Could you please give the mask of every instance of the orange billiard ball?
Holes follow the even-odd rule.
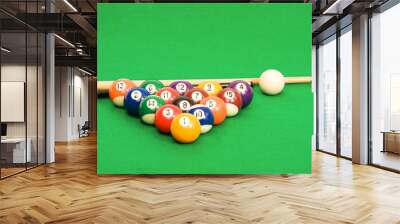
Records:
[[[110,87],[109,88],[109,96],[112,101],[116,106],[120,107],[124,107],[124,98],[126,93],[131,89],[136,87],[135,83],[127,79],[120,79],[115,81],[114,81]]]
[[[205,98],[200,102],[200,103],[206,106],[211,109],[212,112],[214,117],[214,125],[217,125],[221,123],[225,120],[227,114],[225,102],[220,98],[216,96],[210,96]]]

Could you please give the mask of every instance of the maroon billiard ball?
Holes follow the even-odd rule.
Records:
[[[227,116],[230,117],[236,116],[239,112],[242,106],[243,106],[242,99],[241,95],[239,91],[233,88],[231,88],[227,87],[229,88],[224,88],[223,90],[219,92],[217,96],[222,99],[225,103],[227,111]]]

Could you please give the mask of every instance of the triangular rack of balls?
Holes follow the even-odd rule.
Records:
[[[135,116],[139,116],[144,123],[156,126],[160,132],[166,133],[170,133],[177,142],[184,143],[191,143],[197,140],[200,135],[209,132],[214,125],[219,125],[228,117],[233,117],[237,115],[241,109],[245,108],[251,103],[253,96],[253,90],[251,86],[248,82],[241,80],[234,81],[224,88],[221,84],[215,81],[202,81],[199,85],[194,86],[189,82],[184,80],[172,82],[169,86],[165,86],[161,81],[155,80],[149,80],[142,82],[140,86],[136,86],[133,81],[126,79],[120,79],[113,82],[109,89],[109,97],[116,106],[125,108],[130,115]]]

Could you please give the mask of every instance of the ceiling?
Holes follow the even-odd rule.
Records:
[[[243,3],[247,2],[254,3],[301,3],[308,2],[313,4],[313,39],[314,43],[335,31],[328,31],[336,24],[338,20],[356,15],[361,12],[379,6],[387,0],[217,0],[199,0],[195,1],[185,0],[47,0],[47,5],[45,0],[0,0],[0,22],[4,40],[2,41],[2,45],[15,50],[15,54],[25,50],[25,40],[24,36],[25,30],[43,32],[53,32],[59,35],[55,38],[56,50],[56,65],[64,65],[77,66],[86,68],[94,73],[96,72],[96,61],[97,49],[96,45],[97,33],[97,28],[96,5],[100,2],[125,3],[143,3],[154,2],[158,3],[177,2],[210,2]],[[28,53],[33,52],[36,47],[34,43],[29,43],[27,49]],[[351,18],[349,20],[351,24]]]

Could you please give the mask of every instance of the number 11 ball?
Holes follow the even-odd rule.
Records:
[[[177,142],[184,143],[191,143],[195,141],[200,135],[201,131],[201,128],[199,120],[193,115],[188,113],[181,113],[174,118],[171,124],[171,133],[173,137]]]
[[[246,82],[242,80],[237,80],[230,83],[229,87],[238,90],[242,98],[242,107],[244,108],[248,106],[251,102],[253,98],[253,91],[251,85]]]
[[[124,98],[126,93],[131,89],[136,87],[136,85],[131,81],[127,79],[120,79],[115,81],[114,81],[110,87],[109,88],[109,96],[112,101],[115,105],[119,107],[123,107],[124,105]]]

